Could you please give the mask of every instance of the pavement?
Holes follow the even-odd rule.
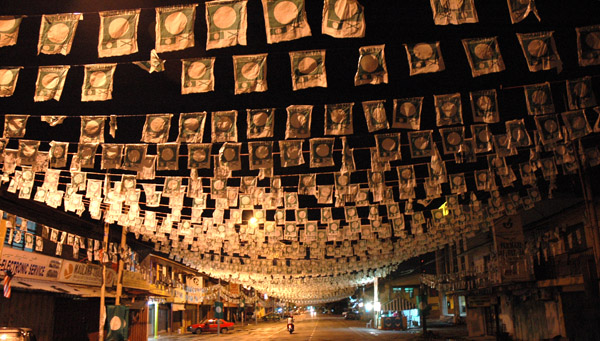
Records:
[[[224,341],[267,340],[271,339],[284,340],[329,341],[345,340],[352,341],[377,340],[467,340],[467,331],[464,325],[456,325],[431,320],[428,337],[422,337],[422,330],[418,328],[413,328],[405,331],[385,330],[366,328],[366,321],[346,320],[339,316],[321,315],[314,317],[304,315],[295,319],[295,330],[293,334],[287,333],[285,321],[275,322],[260,322],[256,325],[252,323],[242,327],[237,324],[234,330],[230,330],[227,334],[205,333],[198,335],[187,332],[183,334],[168,334],[160,335],[156,338],[149,338],[148,340],[156,341],[193,340],[212,340],[216,339]]]

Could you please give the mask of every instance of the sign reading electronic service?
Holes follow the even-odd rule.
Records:
[[[62,264],[62,260],[57,258],[47,256],[36,253],[23,251],[7,247],[3,249],[2,258],[0,261],[0,270],[9,270],[18,278],[42,279],[49,280],[56,280],[58,277],[60,268]]]

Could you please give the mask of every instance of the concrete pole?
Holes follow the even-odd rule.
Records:
[[[374,323],[375,328],[379,328],[378,324],[379,322],[377,316],[378,318],[378,309],[376,308],[378,304],[379,300],[378,293],[378,277],[374,277],[374,288],[373,303]]]
[[[121,299],[123,286],[122,281],[123,274],[124,268],[124,261],[123,257],[119,256],[118,270],[117,279],[117,290],[116,294],[115,305],[120,305],[120,301]],[[122,229],[121,239],[119,252],[121,253],[125,249],[126,243],[126,238],[127,230],[125,226],[123,226]]]
[[[109,224],[105,222],[104,227],[104,235],[102,247],[102,253],[100,261],[102,262],[102,283],[100,295],[100,306],[99,329],[99,334],[98,341],[104,341],[104,328],[106,317],[105,303],[106,281],[106,265],[103,261],[104,256],[107,251],[109,230]]]

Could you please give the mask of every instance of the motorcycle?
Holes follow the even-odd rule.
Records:
[[[288,323],[287,326],[287,330],[288,330],[290,334],[292,334],[294,330],[294,324],[292,323]]]

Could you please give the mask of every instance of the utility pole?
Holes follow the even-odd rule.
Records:
[[[102,283],[100,295],[100,307],[99,330],[99,335],[98,337],[99,341],[104,341],[104,328],[106,317],[105,301],[106,285],[106,264],[103,260],[105,255],[107,251],[109,230],[109,224],[105,222],[104,227],[104,234],[102,248],[102,253],[100,259],[101,264],[102,262]]]
[[[122,255],[126,245],[126,238],[127,230],[125,226],[122,226],[122,230],[120,246],[119,252],[120,251],[118,267],[117,282],[117,290],[116,294],[115,305],[120,305],[121,296],[122,296],[123,282],[124,262]]]

